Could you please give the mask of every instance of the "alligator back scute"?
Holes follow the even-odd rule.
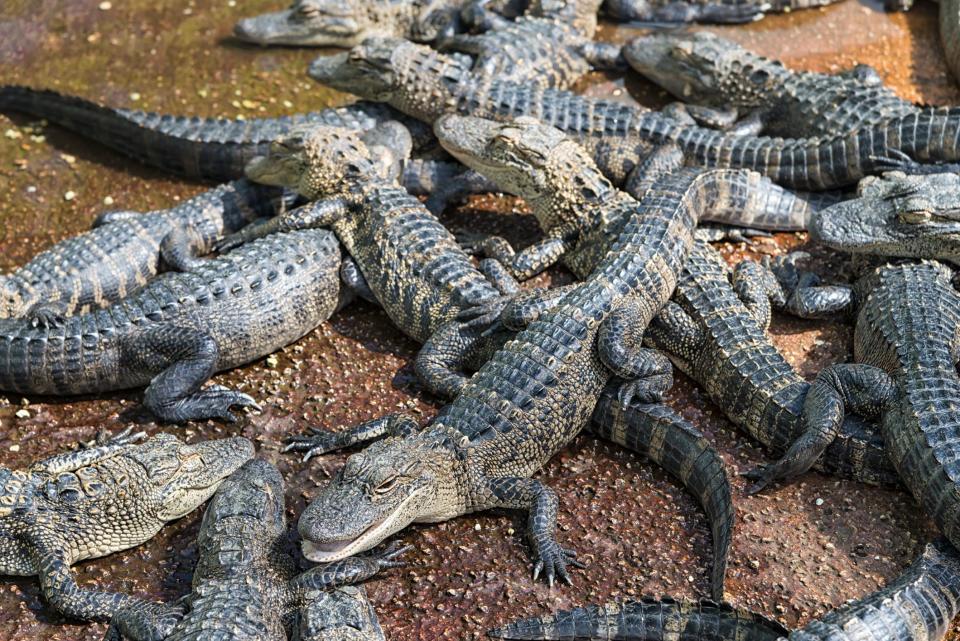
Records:
[[[22,514],[33,508],[35,504],[35,487],[33,481],[27,473],[17,470],[12,470],[0,466],[0,519],[15,514]]]

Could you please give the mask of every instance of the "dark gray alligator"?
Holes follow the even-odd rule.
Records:
[[[616,184],[623,184],[643,156],[656,147],[673,142],[682,150],[689,165],[750,168],[787,187],[821,190],[848,185],[885,166],[879,159],[895,149],[921,161],[949,161],[960,158],[960,140],[948,132],[960,131],[960,108],[926,108],[850,134],[830,137],[787,139],[730,134],[696,126],[637,106],[489,78],[464,71],[462,62],[411,42],[395,39],[372,39],[346,53],[320,58],[311,64],[310,75],[318,81],[365,98],[388,103],[407,114],[431,123],[447,112],[501,119],[529,115],[556,126],[586,145],[605,172]]]
[[[44,119],[147,165],[183,176],[220,181],[242,178],[244,168],[249,161],[267,152],[271,142],[301,124],[327,125],[366,131],[387,120],[403,120],[412,133],[417,144],[431,144],[432,136],[426,127],[381,104],[365,102],[303,114],[262,119],[236,120],[175,116],[108,107],[74,96],[20,86],[0,86],[0,113],[17,112]]]
[[[860,255],[934,259],[960,263],[960,175],[953,173],[911,176],[889,171],[882,178],[868,177],[859,182],[857,197],[814,213],[809,224],[810,239],[834,249]]]
[[[318,601],[321,592],[370,578],[383,569],[403,565],[394,559],[404,550],[394,549],[377,556],[349,558],[299,574],[287,539],[283,478],[274,466],[255,458],[248,462],[223,482],[206,509],[197,540],[199,556],[193,576],[191,594],[173,606],[143,603],[134,603],[115,612],[104,640],[155,641],[184,641],[206,639],[229,639],[233,641],[285,641],[295,625],[308,631],[308,638],[334,626],[347,626],[349,621],[337,619],[343,614],[337,606],[342,602],[351,610],[355,594],[331,595],[322,613]],[[380,639],[382,633],[374,618],[371,628],[357,630],[363,639]],[[305,609],[310,617],[301,622],[299,613]]]
[[[459,330],[477,337],[483,326],[472,328],[473,323],[458,324],[457,317],[474,309],[483,317],[504,302],[504,294],[516,291],[516,283],[505,274],[490,273],[498,288],[478,270],[450,232],[415,197],[380,173],[376,158],[383,147],[372,138],[385,135],[392,146],[403,136],[402,126],[385,125],[369,133],[370,146],[354,132],[336,128],[318,127],[296,132],[277,141],[267,155],[251,163],[247,170],[251,180],[290,188],[318,203],[238,232],[218,244],[223,249],[278,232],[330,225],[354,261],[359,273],[343,277],[382,306],[396,325],[414,339],[422,343],[446,323],[457,323]]]
[[[833,611],[797,630],[789,632],[777,623],[756,614],[711,602],[680,602],[669,599],[646,599],[602,606],[588,606],[543,617],[518,621],[488,633],[494,638],[520,640],[595,641],[830,641],[940,641],[947,633],[950,623],[960,612],[960,554],[946,541],[941,539],[927,545],[922,555],[898,578],[882,589]]]
[[[950,540],[960,540],[960,495],[955,461],[960,457],[956,427],[960,422],[960,381],[956,368],[960,314],[960,296],[951,285],[952,270],[940,263],[928,261],[879,267],[858,280],[852,288],[805,286],[801,279],[787,301],[786,308],[804,317],[846,311],[857,315],[854,336],[854,363],[827,366],[813,383],[804,405],[805,431],[777,463],[756,474],[755,492],[774,479],[793,476],[806,470],[832,440],[847,411],[879,419],[887,451],[904,484]]]
[[[786,12],[829,5],[838,0],[772,0],[771,2],[751,0],[605,0],[604,7],[606,14],[615,20],[660,23],[745,23],[762,19],[767,13]]]
[[[423,42],[446,39],[457,31],[462,0],[354,0],[294,0],[290,8],[243,19],[235,25],[234,34],[241,40],[262,45],[282,45],[324,47],[351,47],[372,36],[395,36]]]
[[[127,296],[144,285],[163,268],[185,272],[198,264],[198,257],[210,252],[215,241],[257,219],[274,215],[282,208],[281,190],[237,181],[203,193],[171,209],[141,213],[125,211],[107,212],[98,217],[91,231],[67,239],[40,253],[25,265],[6,275],[0,275],[0,318],[32,318],[43,324],[62,323],[64,317],[107,306]]]
[[[245,438],[231,438],[188,445],[169,434],[161,434],[136,444],[142,435],[118,438],[94,447],[47,458],[20,472],[0,467],[0,574],[22,576],[38,575],[46,599],[56,610],[67,616],[88,620],[108,620],[116,610],[140,602],[137,598],[79,586],[70,565],[136,546],[152,538],[167,522],[180,518],[206,501],[226,477],[254,455],[252,444]]]
[[[340,558],[372,546],[414,521],[431,522],[494,507],[511,507],[529,510],[529,535],[536,559],[535,576],[543,572],[548,580],[567,577],[567,564],[575,563],[572,553],[560,547],[554,536],[557,495],[530,476],[586,425],[605,386],[614,373],[623,379],[618,392],[619,401],[627,405],[632,397],[655,398],[671,381],[665,358],[640,348],[631,328],[642,328],[672,291],[675,276],[690,245],[697,216],[730,171],[684,170],[662,181],[662,199],[649,205],[639,204],[623,194],[612,194],[603,202],[590,202],[591,207],[621,209],[625,224],[612,251],[586,282],[567,292],[554,307],[537,317],[481,367],[452,403],[444,407],[430,425],[421,430],[413,418],[397,414],[356,426],[341,445],[392,435],[349,458],[344,468],[307,509],[299,522],[306,557],[320,561]],[[533,173],[539,163],[534,158],[513,177],[514,185]]]
[[[837,74],[792,71],[778,61],[757,55],[734,42],[711,33],[698,32],[690,34],[654,34],[638,37],[625,45],[623,53],[631,67],[685,102],[691,115],[719,124],[727,124],[738,117],[747,117],[737,125],[740,129],[775,136],[845,136],[864,128],[877,126],[887,121],[919,112],[920,108],[902,99],[885,86],[875,70],[863,64]]]
[[[90,393],[147,386],[143,404],[160,419],[173,422],[219,417],[232,420],[231,405],[257,407],[251,396],[216,385],[200,388],[214,373],[258,359],[302,337],[331,316],[341,303],[339,271],[342,257],[336,237],[328,230],[313,230],[273,236],[214,259],[203,261],[189,272],[163,273],[143,288],[111,306],[64,319],[62,325],[38,327],[26,319],[0,319],[0,389],[22,393],[63,395]]]

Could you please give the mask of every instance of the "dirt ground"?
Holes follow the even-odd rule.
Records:
[[[695,597],[706,593],[710,553],[710,532],[696,501],[659,468],[617,448],[582,436],[547,465],[541,477],[560,493],[560,539],[577,550],[590,567],[574,573],[575,585],[552,588],[532,581],[522,519],[514,513],[485,513],[407,530],[401,538],[416,547],[409,565],[367,585],[385,631],[392,640],[476,638],[493,625],[558,608],[644,594]],[[240,17],[280,7],[278,0],[131,0],[106,4],[97,0],[6,0],[0,4],[0,83],[22,83],[74,93],[113,105],[174,113],[233,117],[283,114],[347,102],[350,98],[317,86],[303,73],[315,50],[249,48],[230,39],[231,24]],[[756,497],[744,496],[745,482],[733,479],[738,520],[729,569],[728,599],[796,626],[847,600],[871,592],[898,574],[936,532],[908,495],[808,473],[796,483]],[[417,385],[410,364],[417,346],[394,329],[379,309],[357,303],[275,357],[216,377],[217,382],[243,389],[260,400],[265,410],[227,426],[212,422],[179,428],[191,440],[241,434],[255,440],[261,456],[277,464],[287,479],[290,523],[345,457],[331,456],[306,464],[280,452],[282,438],[313,425],[336,429],[404,407],[428,419],[439,405]],[[140,210],[167,207],[206,188],[151,171],[55,128],[0,116],[0,269],[10,269],[64,237],[86,229],[101,210],[119,208]],[[828,8],[770,17],[753,25],[715,30],[797,68],[836,72],[857,63],[870,63],[904,98],[930,104],[960,104],[957,87],[948,76],[936,32],[934,3],[921,2],[910,15],[885,15],[877,5],[848,1]],[[139,408],[139,391],[68,400],[11,397],[0,398],[0,464],[16,468],[58,452],[102,428],[119,429],[135,422],[154,432],[159,428]],[[169,526],[147,545],[77,566],[82,583],[171,601],[189,590],[200,510]],[[51,613],[40,597],[35,579],[5,578],[0,585],[0,639],[101,639],[104,626],[70,623]],[[845,326],[776,318],[771,331],[775,342],[806,377],[812,378],[823,365],[850,357],[850,331]],[[733,476],[765,461],[765,453],[740,436],[695,386],[681,376],[669,402],[716,443]],[[513,199],[484,197],[447,216],[451,224],[499,230],[518,244],[535,240],[536,226]],[[583,90],[658,105],[665,97],[642,80],[595,75],[583,82]],[[804,242],[801,235],[784,234],[751,247],[724,245],[731,258],[777,252]],[[638,31],[607,25],[602,37],[622,42]]]

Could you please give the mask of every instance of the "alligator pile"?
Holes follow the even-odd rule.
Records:
[[[610,639],[903,641],[941,639],[960,610],[960,298],[953,285],[960,256],[960,107],[917,106],[897,96],[864,64],[832,75],[795,71],[710,33],[656,33],[619,45],[595,41],[599,13],[613,19],[664,22],[743,22],[820,2],[573,0],[490,2],[486,0],[297,0],[289,10],[240,20],[235,36],[254,43],[350,48],[319,57],[309,68],[311,78],[362,100],[317,112],[243,122],[129,111],[40,88],[0,85],[0,111],[45,119],[144,164],[185,177],[226,182],[166,211],[103,211],[89,231],[54,245],[0,280],[0,392],[65,396],[143,388],[143,406],[170,431],[185,423],[206,431],[222,420],[256,431],[260,407],[254,395],[209,381],[217,373],[247,364],[301,339],[357,297],[380,307],[398,329],[422,346],[412,365],[422,388],[442,404],[427,424],[406,413],[379,415],[344,429],[289,430],[284,450],[312,457],[356,447],[298,518],[299,556],[287,527],[284,479],[266,455],[241,436],[187,444],[169,432],[107,435],[19,471],[0,466],[0,573],[38,577],[48,607],[74,620],[108,622],[108,640],[267,639],[384,639],[361,582],[402,563],[395,535],[414,523],[434,523],[497,507],[525,512],[533,581],[568,582],[592,570],[556,525],[563,497],[536,476],[551,458],[584,431],[633,451],[673,475],[700,503],[712,533],[711,572],[700,601],[646,597],[508,622],[488,634],[503,639]],[[771,464],[749,472],[749,494],[810,471],[908,491],[942,533],[897,580],[797,630],[725,601],[728,557],[737,537],[732,472],[709,439],[665,403],[675,368],[691,379],[734,425],[771,455]],[[80,584],[71,565],[141,544],[206,500],[191,593],[169,603]],[[774,310],[804,318],[841,318],[853,324],[853,362],[829,365],[809,383],[787,362],[766,333]],[[469,194],[504,191],[526,202],[543,238],[519,250],[499,236],[446,227],[438,217]],[[710,242],[796,230],[847,259],[850,282],[828,282],[805,268],[803,252],[731,266]],[[658,111],[570,90],[590,70],[639,73],[682,100]],[[572,275],[563,286],[536,289],[525,282],[560,265]]]

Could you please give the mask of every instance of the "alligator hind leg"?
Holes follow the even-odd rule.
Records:
[[[597,336],[597,348],[600,359],[611,372],[625,381],[617,392],[621,403],[625,408],[635,397],[642,402],[655,402],[661,400],[664,393],[673,385],[672,366],[668,358],[659,351],[641,347],[646,325],[640,321],[642,310],[636,299],[631,298],[612,312],[601,324]]]
[[[877,418],[895,394],[895,386],[889,375],[879,368],[860,364],[839,364],[824,368],[811,386],[804,403],[804,421],[807,429],[791,446],[781,459],[772,465],[749,472],[747,476],[756,481],[747,491],[751,494],[756,493],[774,480],[791,477],[807,471],[816,461],[838,434],[847,411],[852,411],[866,418]]]
[[[471,327],[457,321],[451,321],[438,329],[424,344],[417,356],[414,367],[416,374],[428,391],[442,398],[452,399],[459,393],[469,380],[468,373],[475,371],[511,338],[516,334],[512,331],[497,329],[491,332],[481,327]]]
[[[765,331],[768,327],[772,316],[772,304],[782,308],[786,303],[786,295],[782,287],[772,272],[752,260],[744,260],[735,267],[731,283],[734,290],[744,305]]]
[[[347,430],[335,432],[318,428],[309,428],[309,434],[289,437],[284,452],[305,451],[304,462],[315,456],[366,443],[389,436],[409,437],[415,434],[421,429],[416,419],[406,414],[396,413],[361,423]]]
[[[572,584],[567,568],[568,564],[582,569],[585,565],[576,560],[576,553],[572,550],[562,548],[556,540],[556,521],[558,506],[558,500],[554,491],[539,481],[531,478],[504,477],[488,480],[488,487],[493,495],[499,502],[498,507],[528,510],[528,539],[534,551],[535,563],[533,575],[535,581],[542,572],[551,588],[557,576],[568,584]]]
[[[229,409],[234,406],[258,408],[257,403],[248,395],[217,385],[200,388],[215,373],[219,355],[219,346],[209,334],[195,329],[169,325],[158,325],[124,340],[122,347],[122,364],[129,370],[157,371],[158,365],[165,366],[145,390],[144,405],[161,420],[172,423],[213,418],[235,421],[235,417]]]
[[[177,227],[170,231],[162,240],[160,246],[160,256],[165,267],[168,271],[185,272],[192,271],[203,262],[199,255],[200,239],[190,233],[185,229]]]
[[[524,281],[537,275],[558,262],[563,255],[573,247],[567,239],[550,237],[539,241],[518,252],[503,238],[499,236],[462,232],[457,235],[457,240],[466,252],[476,255],[480,255],[500,261],[517,280]]]

